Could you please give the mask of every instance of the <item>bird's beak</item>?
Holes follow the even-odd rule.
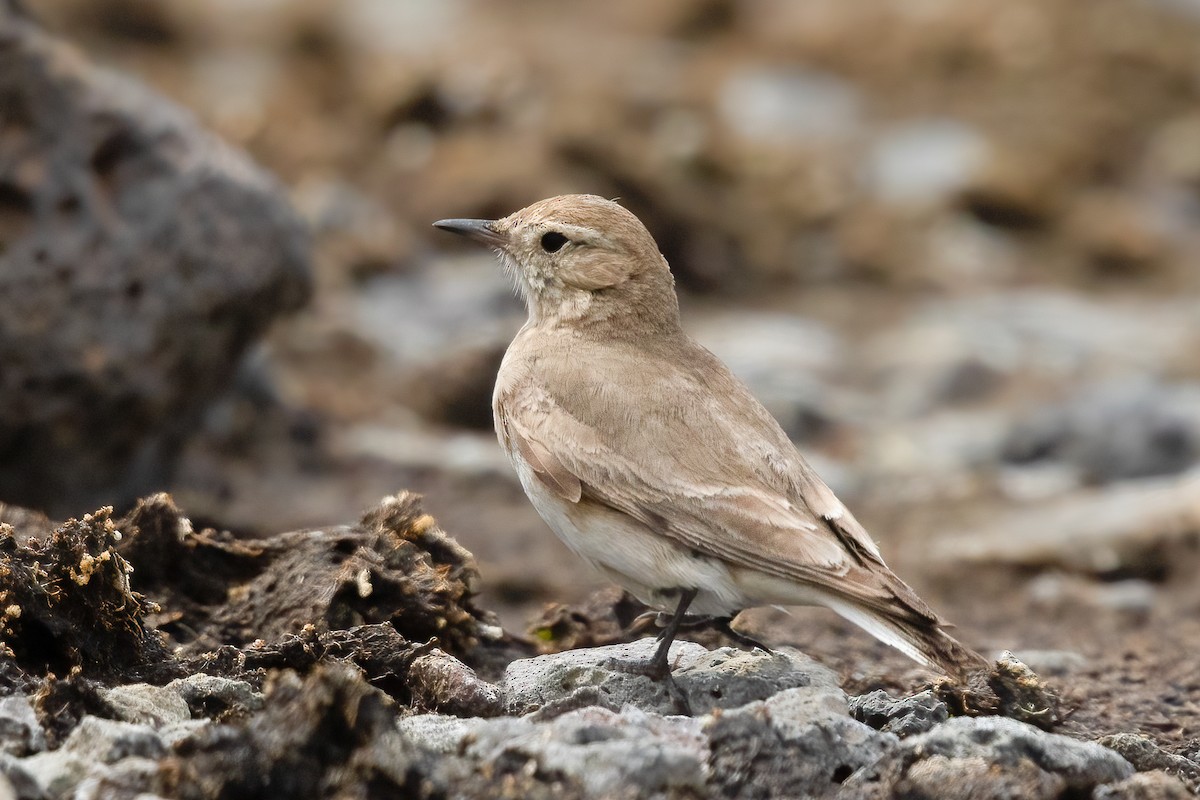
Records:
[[[483,244],[495,247],[502,247],[508,238],[494,228],[495,221],[491,220],[465,219],[445,219],[433,223],[434,227],[467,237]]]

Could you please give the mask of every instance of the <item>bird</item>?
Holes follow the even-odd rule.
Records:
[[[987,664],[981,656],[946,633],[947,623],[886,565],[875,541],[797,450],[779,424],[726,365],[683,331],[672,271],[646,226],[624,206],[596,195],[576,194],[546,198],[501,219],[443,219],[433,225],[495,249],[525,303],[529,317],[505,352],[494,386],[493,409],[496,434],[535,510],[572,552],[659,614],[662,630],[653,656],[641,666],[646,675],[670,678],[669,648],[685,621],[705,618],[727,623],[743,610],[761,606],[823,605],[921,664],[957,676]]]

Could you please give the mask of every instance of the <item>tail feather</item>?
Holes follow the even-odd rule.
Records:
[[[986,667],[988,662],[979,654],[947,634],[938,620],[919,617],[903,616],[872,608],[865,608],[841,598],[829,598],[827,605],[842,617],[857,625],[881,641],[894,647],[919,663],[943,671],[952,676],[960,676],[972,669]]]

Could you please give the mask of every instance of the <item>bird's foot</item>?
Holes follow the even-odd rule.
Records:
[[[748,635],[735,630],[732,626],[732,617],[712,619],[711,624],[714,629],[723,635],[731,639],[740,646],[750,649],[758,649],[768,654],[773,654],[773,650],[758,640]]]
[[[655,657],[645,661],[639,660],[613,658],[606,661],[603,666],[616,672],[646,677],[656,682],[662,683],[675,706],[677,713],[690,716],[692,714],[690,704],[685,694],[674,679],[666,658],[659,658],[657,652]]]

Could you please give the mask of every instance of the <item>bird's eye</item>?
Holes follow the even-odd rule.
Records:
[[[551,231],[544,234],[541,238],[540,242],[543,250],[549,253],[554,253],[560,250],[569,240],[566,236],[558,232]]]

